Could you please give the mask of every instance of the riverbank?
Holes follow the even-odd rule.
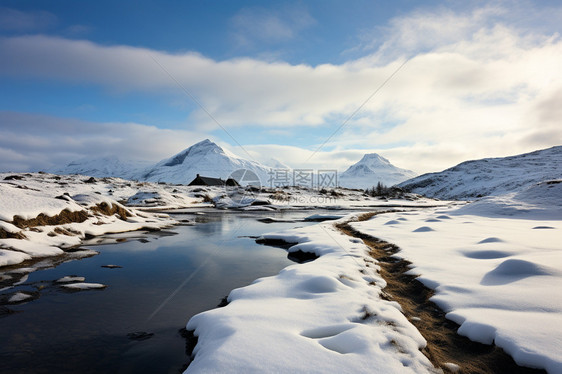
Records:
[[[560,183],[540,183],[518,194],[482,199],[460,208],[436,208],[413,211],[388,212],[357,223],[357,214],[333,222],[325,222],[314,226],[263,235],[262,242],[288,242],[288,252],[313,252],[318,258],[311,262],[286,268],[279,275],[258,280],[251,285],[231,292],[226,307],[202,313],[192,318],[187,325],[198,339],[192,363],[185,373],[199,373],[228,371],[245,372],[271,371],[280,372],[403,372],[422,373],[442,370],[468,372],[533,372],[533,368],[556,374],[562,370],[562,359],[559,354],[562,319],[562,303],[551,291],[562,287],[562,253],[559,247],[561,227]],[[409,282],[415,279],[413,290],[396,290],[397,284],[388,288],[384,276],[395,265],[398,278]],[[436,304],[435,317],[411,303],[414,292],[420,292],[420,303],[431,309],[431,302]],[[350,238],[335,226],[349,222],[349,228],[360,237]],[[439,345],[446,345],[459,341],[458,350],[437,349]],[[449,325],[445,332],[432,328],[436,324]],[[471,351],[479,351],[480,359],[470,360]],[[403,291],[403,307],[395,298]],[[457,333],[473,342],[450,333],[459,325]],[[432,332],[426,340],[421,332]],[[379,251],[375,260],[372,255],[375,248]]]

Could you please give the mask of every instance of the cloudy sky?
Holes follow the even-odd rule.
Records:
[[[351,2],[328,0],[271,2],[257,1],[32,1],[0,1],[0,171],[40,170],[81,158],[115,155],[123,159],[159,160],[170,156],[207,137],[240,156],[259,161],[274,157],[293,167],[344,169],[369,152],[378,152],[397,166],[421,173],[441,170],[468,159],[511,155],[562,144],[562,3],[558,1],[376,1],[356,0]]]

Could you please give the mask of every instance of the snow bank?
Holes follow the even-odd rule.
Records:
[[[122,181],[85,181],[83,176],[68,176],[64,177],[46,174],[36,173],[32,174],[19,174],[17,179],[10,177],[6,180],[5,174],[0,174],[0,266],[14,265],[35,258],[62,255],[65,249],[79,246],[86,237],[105,234],[138,230],[142,228],[157,229],[177,223],[166,215],[149,213],[126,207],[117,202],[113,196],[118,183],[123,183],[123,190],[129,195],[131,183]],[[68,212],[79,212],[78,216]]]
[[[288,373],[300,372],[315,373],[337,372],[342,373],[421,373],[434,371],[430,362],[419,350],[426,345],[424,338],[406,319],[395,302],[382,300],[379,295],[386,282],[377,274],[378,265],[367,254],[368,249],[362,241],[343,235],[331,223],[323,223],[314,226],[263,236],[267,239],[277,239],[299,244],[291,247],[321,255],[315,261],[287,267],[276,276],[258,279],[252,285],[234,290],[229,294],[227,306],[201,313],[191,318],[186,327],[199,338],[194,351],[195,358],[185,373],[215,373],[222,372],[261,373],[265,372]]]
[[[447,313],[447,317],[460,325],[458,332],[476,341],[488,344],[494,343],[510,354],[519,365],[545,369],[551,373],[562,373],[562,299],[558,291],[562,289],[562,199],[556,198],[560,184],[538,184],[520,193],[483,199],[456,210],[433,209],[428,211],[392,213],[375,216],[370,221],[351,223],[354,229],[395,244],[402,249],[397,255],[413,263],[410,273],[418,275],[421,282],[436,291],[432,299]]]
[[[26,219],[36,218],[39,214],[44,214],[48,216],[53,216],[58,214],[64,210],[75,211],[82,210],[81,206],[74,202],[61,199],[57,199],[53,196],[46,195],[44,190],[32,188],[22,188],[17,185],[4,183],[0,183],[0,194],[2,204],[0,208],[0,220],[11,222],[16,215]]]

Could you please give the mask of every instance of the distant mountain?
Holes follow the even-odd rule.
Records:
[[[162,182],[182,184],[188,184],[199,174],[203,176],[221,178],[225,179],[234,171],[240,169],[252,170],[258,176],[264,186],[268,180],[270,168],[254,161],[250,161],[236,156],[225,150],[208,139],[195,144],[170,158],[165,159],[150,167],[143,170],[136,175],[136,179],[154,182]]]
[[[369,188],[375,185],[379,182],[387,186],[391,186],[416,176],[415,172],[408,170],[399,168],[391,164],[389,160],[375,153],[365,154],[361,160],[355,164],[351,166],[344,172],[339,175],[339,185],[343,187],[356,188]]]
[[[277,169],[292,170],[292,168],[286,164],[275,158],[270,158],[266,160],[262,160],[262,163],[268,167],[272,168],[273,169]]]
[[[562,146],[556,146],[551,148],[514,156],[499,158],[489,158],[464,162],[441,172],[425,174],[399,184],[403,189],[430,197],[449,199],[469,200],[490,195],[501,195],[506,193],[522,191],[537,183],[549,180],[562,179]]]
[[[71,162],[63,167],[55,167],[48,170],[48,172],[65,175],[70,174],[79,174],[97,177],[120,177],[126,179],[132,179],[138,171],[148,166],[150,162],[140,161],[122,161],[118,158],[114,156],[107,156],[109,157],[95,158],[85,158]]]

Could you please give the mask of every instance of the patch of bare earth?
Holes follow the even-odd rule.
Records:
[[[12,224],[21,229],[27,228],[31,228],[39,226],[50,226],[61,225],[71,223],[81,223],[87,220],[92,215],[86,210],[70,211],[66,209],[53,216],[49,216],[45,214],[41,213],[37,217],[29,219],[25,219],[20,216],[14,216]],[[116,215],[121,219],[126,221],[131,215],[124,207],[116,204],[111,205],[103,202],[88,208],[91,212],[109,216]],[[3,233],[3,229],[0,233],[0,238],[4,235],[10,235],[10,233]]]
[[[121,219],[126,221],[131,215],[125,208],[119,205],[115,204],[110,205],[105,202],[102,202],[90,208],[93,212],[100,213],[109,216],[114,215],[118,215]]]
[[[427,341],[427,345],[422,351],[436,367],[440,367],[446,372],[450,372],[445,363],[454,363],[460,367],[459,373],[484,374],[496,373],[501,374],[509,373],[514,374],[546,373],[545,371],[518,366],[511,357],[500,348],[494,345],[487,345],[471,341],[467,338],[457,334],[459,325],[445,318],[445,313],[435,304],[428,299],[435,293],[430,289],[426,287],[412,275],[405,274],[410,268],[411,262],[393,257],[400,250],[397,246],[368,235],[358,232],[346,223],[336,226],[344,233],[350,236],[362,239],[370,249],[370,255],[377,260],[381,268],[380,273],[387,283],[381,298],[398,302],[401,306],[406,317],[417,328]],[[360,221],[366,220],[378,213],[368,213],[359,217]]]
[[[12,224],[21,229],[25,228],[29,228],[38,226],[55,225],[59,225],[76,222],[80,223],[86,221],[89,216],[88,212],[84,210],[75,211],[73,212],[65,209],[58,214],[53,216],[49,216],[42,213],[36,217],[31,219],[25,219],[20,216],[14,216]]]
[[[16,233],[9,232],[1,228],[0,229],[0,239],[13,239],[11,238],[20,239],[24,239],[26,238],[24,234],[20,232],[16,232]]]

